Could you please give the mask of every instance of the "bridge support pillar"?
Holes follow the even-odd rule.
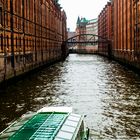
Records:
[[[61,46],[61,52],[62,50],[61,55],[61,57],[63,61],[65,60],[68,55],[68,51],[67,44],[66,42],[63,42]]]
[[[108,56],[111,60],[112,56],[112,46],[110,42],[108,45]]]

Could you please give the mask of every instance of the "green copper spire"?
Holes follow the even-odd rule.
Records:
[[[77,22],[77,26],[81,25],[80,24],[80,17],[78,16]]]

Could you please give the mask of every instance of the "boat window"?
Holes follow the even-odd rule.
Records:
[[[65,124],[66,125],[76,127],[77,126],[77,122],[67,120]]]
[[[80,115],[74,114],[70,114],[67,119],[64,123],[60,130],[56,136],[55,140],[66,140],[64,139],[69,140],[71,140],[73,137],[74,136],[75,138],[80,137],[76,135],[81,134],[79,131],[79,127],[80,127],[82,122],[81,123],[82,116]],[[78,131],[76,131],[77,129]]]
[[[75,127],[68,126],[64,125],[61,129],[62,131],[66,131],[69,132],[74,133],[75,129]]]
[[[75,117],[71,116],[67,119],[73,121],[77,121],[76,122],[80,120],[80,117]]]
[[[70,140],[72,139],[73,135],[73,133],[72,133],[61,131],[60,130],[57,136],[59,138]]]

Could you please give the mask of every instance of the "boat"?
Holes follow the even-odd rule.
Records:
[[[4,130],[0,133],[0,140],[88,140],[89,138],[89,129],[85,126],[84,117],[83,115],[76,114],[72,112],[72,108],[70,107],[43,107],[43,108],[34,113],[32,113],[28,115],[24,115],[14,122]]]

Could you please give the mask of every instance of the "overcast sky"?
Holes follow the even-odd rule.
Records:
[[[84,17],[89,20],[89,19],[93,19],[98,17],[98,15],[102,9],[103,9],[106,4],[108,0],[59,0],[59,2],[65,11],[67,15],[67,27],[70,28],[71,31],[75,31],[76,26],[76,22],[79,15],[79,17]]]

